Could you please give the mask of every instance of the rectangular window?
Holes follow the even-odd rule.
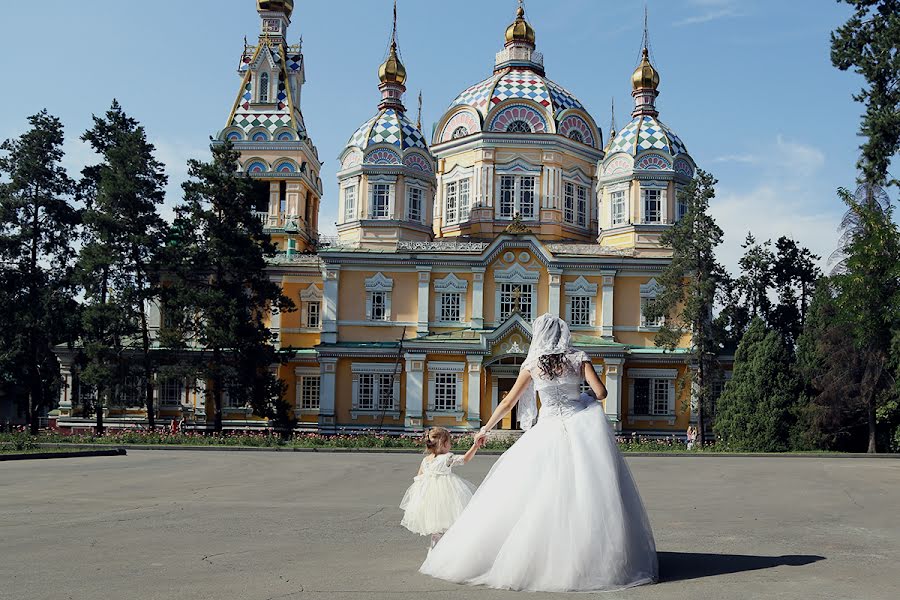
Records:
[[[183,382],[177,378],[164,378],[157,381],[158,395],[161,404],[170,406],[175,405],[180,405],[183,399],[183,393],[184,389]]]
[[[515,188],[516,178],[511,176],[502,176],[500,184],[500,218],[513,218],[515,210]]]
[[[408,213],[407,217],[409,221],[422,222],[422,202],[423,192],[421,188],[412,187],[408,187],[407,200],[407,205]]]
[[[378,394],[378,406],[379,410],[388,410],[393,408],[394,406],[393,382],[390,374],[379,374],[378,377],[379,381]]]
[[[470,179],[463,179],[458,182],[459,202],[459,222],[468,221],[471,208],[470,197]]]
[[[577,225],[581,227],[585,227],[587,222],[587,204],[588,188],[584,186],[577,186]]]
[[[624,190],[610,192],[611,220],[612,226],[620,225],[626,223],[626,192]]]
[[[287,212],[287,196],[286,181],[280,181],[279,184],[279,203],[280,213],[283,217]]]
[[[509,317],[514,311],[518,311],[527,322],[533,319],[532,305],[533,293],[533,285],[529,284],[507,283],[502,283],[500,290],[500,312],[499,319],[502,321]]]
[[[434,376],[434,407],[436,411],[453,411],[457,410],[457,395],[458,377],[456,373],[436,373]]]
[[[672,379],[638,378],[633,381],[634,389],[634,399],[633,414],[641,416],[666,416],[671,414],[669,402],[673,384]]]
[[[519,211],[523,219],[535,219],[535,177],[520,177]]]
[[[376,410],[376,397],[377,393],[376,382],[377,374],[367,373],[362,373],[358,375],[358,400],[357,405],[360,410]]]
[[[680,220],[686,216],[688,208],[688,202],[680,197],[677,201],[676,215],[676,219],[680,221]]]
[[[387,292],[381,291],[371,292],[371,309],[370,320],[381,321],[387,320]]]
[[[575,224],[575,190],[576,186],[572,183],[565,183],[564,196],[564,209],[563,214],[565,223]]]
[[[572,296],[570,300],[570,324],[574,326],[589,326],[591,323],[591,300],[590,296]]]
[[[120,405],[128,407],[143,406],[145,402],[145,395],[146,391],[145,384],[143,377],[137,376],[126,376],[123,380],[122,384],[118,387],[118,401]]]
[[[307,303],[306,327],[315,329],[321,327],[321,303],[318,301],[311,301]]]
[[[300,387],[300,406],[301,410],[318,410],[320,405],[320,393],[321,385],[320,376],[314,375],[302,376],[297,383]]]
[[[640,302],[641,310],[641,327],[661,327],[664,323],[664,318],[660,317],[651,319],[646,316],[647,306],[654,299],[647,297],[642,297]]]
[[[662,223],[662,191],[655,189],[643,189],[642,192],[644,210],[643,223]]]
[[[445,215],[446,224],[455,224],[458,220],[458,191],[457,182],[448,182],[445,187],[446,206]]]
[[[345,221],[352,221],[356,219],[356,186],[345,187],[343,191],[344,197],[345,217]]]
[[[444,293],[440,294],[440,306],[439,317],[441,322],[457,322],[461,321],[461,293]]]
[[[370,217],[373,219],[386,219],[390,217],[390,204],[391,184],[385,184],[377,183],[372,185],[372,204]]]

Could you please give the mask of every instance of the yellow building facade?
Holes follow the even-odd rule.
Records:
[[[530,322],[541,313],[557,314],[570,324],[577,348],[587,352],[609,391],[605,410],[618,431],[663,434],[684,430],[691,419],[689,392],[677,383],[687,368],[684,350],[664,352],[653,345],[660,323],[644,318],[641,306],[658,292],[656,279],[670,260],[658,237],[685,212],[676,195],[693,177],[695,166],[682,141],[657,118],[659,78],[646,53],[631,80],[635,106],[630,123],[607,138],[577,96],[547,77],[534,30],[521,7],[506,31],[491,75],[458,94],[426,138],[403,104],[407,74],[394,36],[387,60],[378,68],[380,100],[375,115],[353,132],[340,156],[337,237],[320,237],[317,219],[322,198],[321,163],[300,109],[305,68],[302,48],[287,43],[294,2],[258,0],[261,31],[258,44],[246,46],[240,60],[240,89],[218,143],[231,142],[241,154],[241,166],[256,182],[255,210],[280,249],[268,270],[298,306],[298,311],[272,317],[269,323],[290,361],[277,367],[302,430],[414,432],[435,424],[459,431],[478,429],[512,386],[530,343]],[[186,383],[170,394],[161,389],[161,417],[189,415],[188,421],[201,428],[213,419],[202,390]],[[241,407],[227,406],[223,424],[234,429],[265,425]],[[60,403],[61,425],[71,413],[72,372],[63,370],[70,384]],[[141,412],[137,408],[121,418],[138,423]],[[518,429],[514,413],[501,427]]]

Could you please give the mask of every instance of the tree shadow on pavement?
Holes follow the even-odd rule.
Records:
[[[666,582],[686,580],[741,572],[765,569],[781,566],[804,566],[826,559],[818,555],[799,555],[765,556],[678,552],[658,552],[660,582]]]

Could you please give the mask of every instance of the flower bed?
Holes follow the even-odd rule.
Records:
[[[45,432],[33,437],[26,431],[0,434],[0,445],[15,450],[23,451],[38,448],[38,444],[76,444],[192,446],[319,448],[422,449],[420,436],[377,434],[373,433],[324,435],[315,433],[297,433],[287,441],[273,431],[254,431],[211,433],[189,432],[175,433],[159,430],[155,432],[143,430],[113,430],[102,436],[81,433],[67,434]],[[620,448],[623,452],[685,452],[684,442],[676,437],[658,439],[630,435],[616,437]],[[491,436],[485,448],[489,450],[507,450],[517,439],[511,436]],[[468,434],[453,435],[453,449],[462,452],[472,444],[472,436]],[[716,451],[717,447],[710,443],[702,451]]]

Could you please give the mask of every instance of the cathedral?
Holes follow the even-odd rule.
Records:
[[[269,324],[290,361],[273,367],[284,382],[301,430],[325,433],[371,430],[404,433],[439,424],[457,432],[478,429],[512,386],[529,346],[531,320],[542,313],[558,314],[570,324],[576,347],[588,353],[607,388],[606,415],[617,431],[664,435],[684,430],[692,419],[689,387],[676,384],[689,367],[684,348],[665,352],[653,343],[661,322],[644,317],[642,308],[658,292],[656,278],[668,264],[670,252],[660,246],[660,235],[686,212],[678,193],[694,176],[695,165],[682,140],[658,118],[659,77],[646,49],[630,80],[634,102],[631,121],[618,131],[603,132],[577,97],[546,74],[535,31],[520,3],[495,56],[493,72],[453,97],[428,137],[404,105],[407,75],[394,32],[386,60],[377,68],[379,100],[372,90],[374,116],[355,128],[347,122],[347,142],[339,157],[337,237],[319,234],[322,163],[313,140],[316,115],[307,122],[301,108],[306,62],[301,46],[289,44],[288,31],[294,16],[294,0],[257,0],[260,28],[258,43],[245,46],[239,62],[240,85],[216,144],[231,143],[241,154],[241,167],[255,182],[254,211],[280,250],[269,266],[270,276],[299,307],[295,312],[271,316]],[[157,381],[160,420],[181,419],[198,430],[211,426],[212,413],[200,382]],[[89,426],[72,408],[78,373],[64,354],[61,358],[65,382],[56,419],[60,428]],[[234,430],[266,425],[246,408],[225,401],[223,426]],[[138,397],[132,408],[110,409],[109,427],[145,424]],[[518,429],[515,411],[500,424],[503,429]],[[158,328],[164,316],[155,310],[150,321]]]

